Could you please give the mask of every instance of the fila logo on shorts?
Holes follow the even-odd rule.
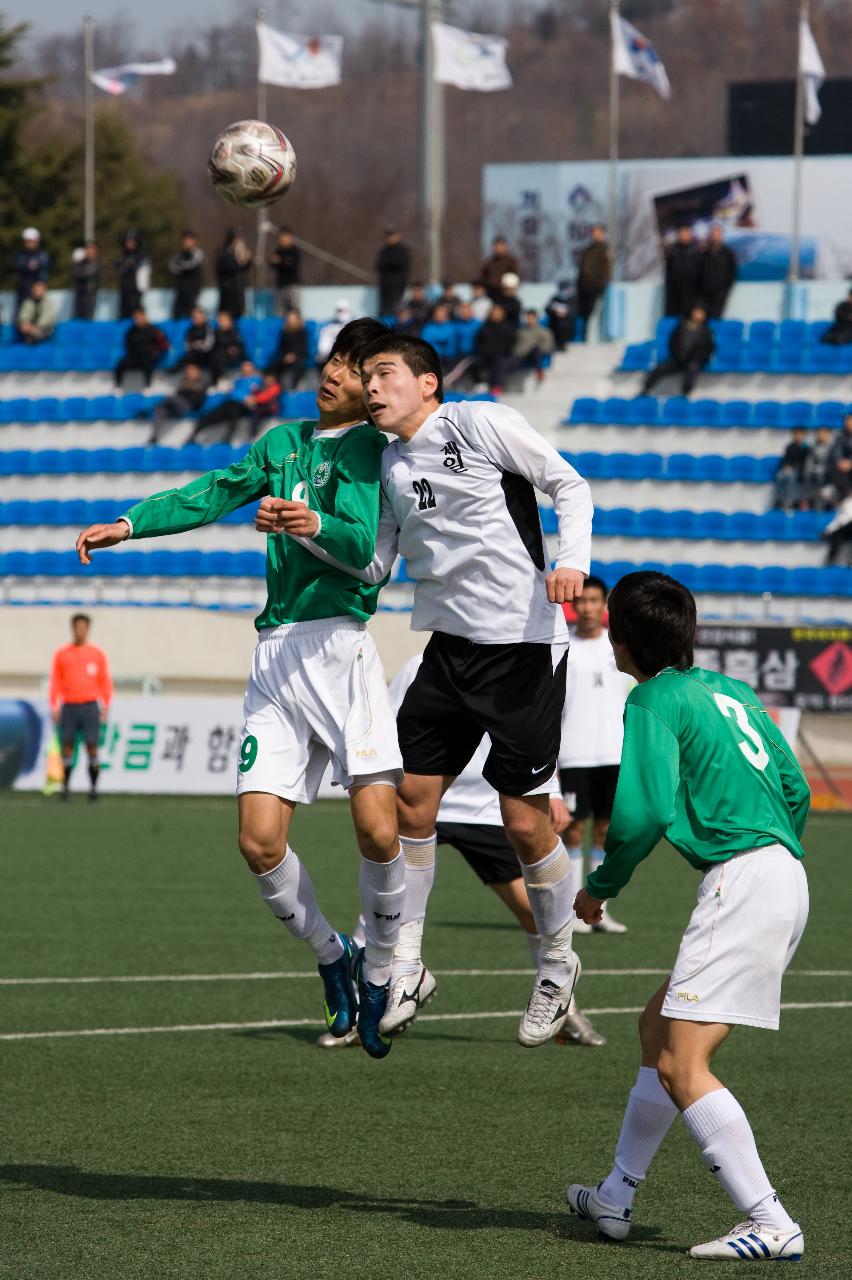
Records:
[[[698,1002],[701,997],[697,994],[684,991],[680,991],[676,993],[677,999],[689,1002]]]
[[[444,468],[457,474],[466,472],[467,468],[464,463],[459,447],[455,442],[447,442],[443,447],[444,458],[443,465]]]

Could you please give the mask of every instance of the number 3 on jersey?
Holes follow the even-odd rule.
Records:
[[[753,745],[741,740],[738,745],[746,760],[758,770],[763,771],[769,762],[769,757],[762,739],[748,718],[745,706],[732,697],[716,692],[714,699],[721,713],[727,717],[734,717],[738,726]]]
[[[431,486],[428,480],[425,479],[413,481],[413,488],[418,500],[417,510],[422,511],[436,507],[436,500]]]

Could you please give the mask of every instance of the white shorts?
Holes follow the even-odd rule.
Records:
[[[397,786],[403,777],[395,720],[380,659],[371,636],[360,621],[344,616],[312,622],[287,624],[260,632],[244,701],[244,715],[237,778],[237,794],[260,791],[299,803],[313,803],[329,762],[332,767],[332,783],[348,789],[362,776],[384,774]]]
[[[662,1010],[662,1015],[677,1020],[746,1025],[778,1030],[782,976],[798,945],[808,917],[808,885],[802,862],[779,844],[740,853],[706,872],[699,889],[697,903],[681,942]]]

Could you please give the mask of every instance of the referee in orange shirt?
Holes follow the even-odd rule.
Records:
[[[59,730],[63,768],[63,800],[68,800],[75,742],[79,736],[83,738],[88,753],[90,786],[89,800],[97,800],[97,781],[100,769],[98,758],[99,735],[102,718],[107,714],[113,691],[113,685],[106,656],[102,650],[88,643],[91,618],[79,612],[71,618],[72,643],[58,649],[54,656],[50,681],[49,698],[54,720]]]

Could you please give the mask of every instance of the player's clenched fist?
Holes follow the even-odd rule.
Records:
[[[574,909],[578,918],[588,924],[593,925],[599,923],[603,916],[603,902],[592,897],[583,887],[576,896],[574,904]]]
[[[319,528],[319,516],[302,502],[296,502],[274,497],[265,497],[261,502],[256,515],[256,529],[263,534],[275,534],[284,533],[299,537],[311,537],[316,534]]]
[[[567,568],[553,570],[546,579],[548,601],[553,604],[561,604],[573,601],[582,594],[586,576],[582,571]]]
[[[76,551],[82,564],[87,565],[91,563],[91,551],[111,547],[127,539],[130,533],[130,527],[124,520],[108,524],[96,524],[89,527],[80,534],[76,542]]]

